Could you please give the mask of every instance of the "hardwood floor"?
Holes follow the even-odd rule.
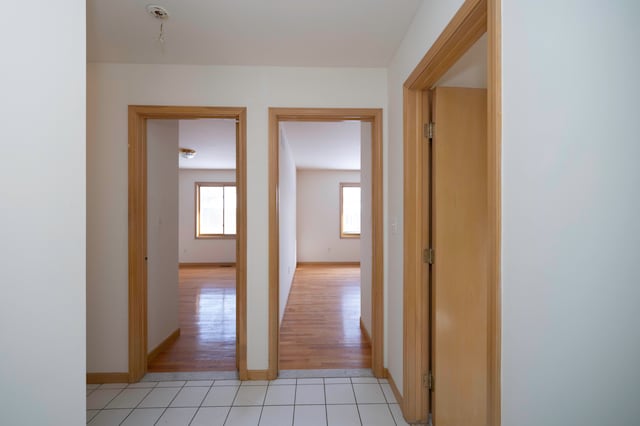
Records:
[[[148,372],[220,371],[236,371],[236,312],[235,267],[215,267],[189,266],[179,268],[179,319],[181,331],[180,337],[170,346],[149,363]]]
[[[297,268],[280,329],[279,369],[326,369],[371,368],[371,347],[360,329],[360,271],[358,266],[304,266]]]

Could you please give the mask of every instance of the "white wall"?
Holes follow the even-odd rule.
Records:
[[[296,268],[297,257],[296,246],[296,169],[293,154],[283,131],[279,128],[280,134],[279,159],[279,184],[278,188],[279,230],[279,320],[281,324]]]
[[[352,107],[385,108],[387,100],[386,69],[243,67],[101,64],[88,64],[88,88],[88,191],[91,195],[87,207],[87,214],[91,222],[87,237],[87,265],[88,317],[90,341],[87,348],[88,371],[127,371],[127,104],[164,105],[214,105],[247,107],[247,200],[248,240],[247,303],[248,369],[266,369],[268,362],[268,308],[266,303],[268,292],[268,172],[268,107]]]
[[[371,123],[365,122],[361,122],[361,144],[360,142],[361,162],[360,179],[361,185],[361,225],[360,248],[360,260],[361,318],[366,329],[371,337],[372,313],[372,212],[372,148],[371,144],[372,140],[372,128]]]
[[[503,3],[503,82],[502,309],[502,410],[504,426],[554,425],[634,425],[639,423],[640,343],[640,281],[639,277],[640,251],[640,106],[640,51],[637,46],[640,39],[640,1],[624,0],[605,2],[512,0]]]
[[[385,253],[389,265],[384,267],[388,274],[387,279],[388,285],[384,292],[388,310],[384,313],[388,321],[385,341],[388,349],[386,356],[389,371],[401,393],[403,389],[403,266],[403,139],[402,92],[403,83],[439,35],[463,2],[462,0],[432,0],[422,4],[388,68],[388,108],[389,142],[386,154],[388,160],[386,176],[388,177],[388,199],[385,204],[388,208],[386,214],[388,226],[388,244]]]
[[[147,120],[147,242],[147,283],[148,353],[154,349],[173,332],[179,327],[178,314],[178,183],[178,120]]]
[[[3,295],[0,299],[0,425],[85,425],[85,219],[86,192],[85,187],[85,2],[62,0],[53,7],[49,1],[35,0],[28,2],[17,2],[4,9],[3,23],[0,27],[2,43],[0,90],[0,117],[2,158],[0,162],[0,280]]]
[[[481,36],[445,74],[434,86],[454,87],[487,88],[487,78],[488,70],[487,65],[488,43],[488,36],[486,33]]]
[[[360,238],[340,238],[340,183],[360,183],[360,171],[320,170],[297,170],[297,214],[298,262],[360,262]]]
[[[210,263],[227,262],[234,263],[236,259],[236,239],[195,239],[196,229],[196,214],[195,210],[196,200],[195,182],[236,182],[236,170],[213,170],[191,169],[179,169],[179,263]]]

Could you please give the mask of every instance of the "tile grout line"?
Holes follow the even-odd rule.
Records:
[[[297,383],[298,379],[296,378],[295,380],[296,382],[294,390],[293,412],[292,421],[292,426],[296,425],[295,424],[296,407],[297,393]]]
[[[324,398],[325,414],[325,420],[326,426],[328,426],[328,407],[327,400],[326,383],[324,378],[322,379],[323,385]]]
[[[97,416],[104,410],[105,410],[109,403],[110,404],[125,388],[126,390],[126,387],[124,388],[119,389],[119,392],[112,397],[102,408],[98,409],[98,414],[97,412],[91,420],[92,421],[87,422],[87,424],[89,424],[94,421]],[[100,389],[98,388],[94,389],[96,390]],[[102,386],[102,385],[103,384],[99,385]],[[86,407],[86,402],[85,405]]]
[[[352,378],[349,379],[352,390],[353,396],[354,396],[354,400],[356,407],[359,419],[361,425],[363,425],[362,419],[361,417],[359,405],[357,399],[355,392],[355,390]]]
[[[386,405],[392,420],[396,426],[397,426],[397,423],[394,416],[393,417],[393,413],[391,410],[389,403],[389,399],[388,399],[386,394],[383,389],[382,384],[378,383],[379,388],[380,386],[380,391],[381,391],[386,402]]]
[[[382,383],[378,383],[379,386],[385,400],[387,404],[387,408],[395,425],[397,426],[397,422],[391,410],[390,403],[389,399],[384,391],[383,385]]]
[[[264,408],[264,405],[266,401],[266,397],[268,389],[268,382],[265,390],[265,394],[263,398],[258,421],[258,425],[255,426],[259,426]]]
[[[212,391],[215,380],[212,380],[212,382],[204,396],[197,407],[195,412],[188,424],[188,426],[190,426],[202,407],[202,405],[204,401],[210,392]]]
[[[241,387],[241,385],[242,384],[238,385],[234,397],[231,402],[231,406],[230,406],[224,421],[222,426],[226,425],[232,410],[234,406],[233,404]]]
[[[131,409],[131,410],[119,424],[120,425],[122,425],[131,415],[139,406],[146,397],[150,394],[153,389],[154,388],[147,388],[148,392],[144,395],[136,405],[135,407]],[[129,389],[128,387],[124,389]],[[135,388],[130,388],[133,389],[137,389]],[[146,388],[142,388],[140,389],[144,389]]]
[[[184,381],[184,383],[180,388],[180,389],[174,396],[165,408],[154,424],[155,425],[159,424],[158,423],[158,422],[170,407],[172,402],[174,401],[177,396],[182,390],[185,386],[187,382],[188,381]],[[158,384],[160,383],[159,381]]]

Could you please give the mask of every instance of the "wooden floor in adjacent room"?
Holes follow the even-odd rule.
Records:
[[[148,372],[222,371],[236,371],[236,312],[235,267],[220,267],[188,266],[179,268],[179,320],[181,332],[180,337],[169,347],[149,363]]]
[[[360,270],[358,266],[345,266],[305,265],[297,268],[280,329],[279,369],[326,369],[371,368],[371,347],[360,328]]]

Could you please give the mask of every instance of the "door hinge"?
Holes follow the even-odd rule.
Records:
[[[431,265],[432,264],[434,263],[434,251],[432,248],[428,248],[423,250],[423,262]]]
[[[434,122],[424,123],[424,137],[428,139],[430,142],[433,138],[434,126]]]
[[[423,374],[423,387],[428,388],[426,389],[433,390],[434,388],[434,382],[433,375],[431,371],[427,373]]]
[[[426,388],[430,390],[433,390],[433,374],[430,370],[428,373],[424,373],[422,376],[422,385]]]

